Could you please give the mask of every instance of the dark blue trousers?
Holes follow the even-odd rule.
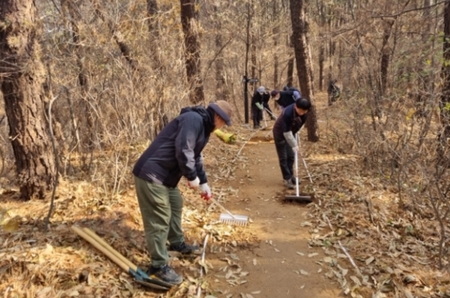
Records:
[[[294,174],[293,169],[294,162],[295,158],[294,154],[295,154],[291,147],[284,138],[281,140],[274,137],[277,154],[278,156],[279,164],[282,174],[284,180],[287,180],[292,178]]]

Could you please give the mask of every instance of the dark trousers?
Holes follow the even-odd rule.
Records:
[[[262,119],[262,112],[258,107],[254,106],[253,108],[252,106],[252,112],[253,124],[255,128],[258,127],[260,127],[260,122]]]
[[[294,174],[293,169],[294,161],[295,159],[294,152],[291,147],[284,138],[282,140],[278,139],[274,136],[275,144],[279,162],[279,164],[282,174],[284,180],[287,180],[292,178]]]

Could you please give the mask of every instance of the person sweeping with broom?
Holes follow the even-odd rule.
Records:
[[[289,189],[294,189],[296,181],[294,174],[293,167],[295,158],[294,154],[297,154],[298,150],[298,146],[296,138],[297,133],[306,121],[307,113],[311,106],[311,102],[306,98],[300,98],[292,104],[283,109],[282,114],[277,119],[274,125],[273,130],[274,141],[278,157],[279,163],[285,186]]]
[[[214,130],[222,128],[225,124],[231,126],[232,107],[225,101],[219,99],[217,102],[209,104],[207,108],[200,106],[182,108],[180,115],[167,124],[143,153],[137,161],[133,169],[136,193],[143,221],[146,241],[151,259],[151,265],[147,272],[148,276],[155,278],[172,285],[179,285],[184,279],[168,265],[169,256],[168,250],[175,251],[185,254],[200,253],[200,247],[186,244],[182,229],[182,216],[183,200],[177,185],[183,176],[187,179],[190,188],[200,188],[202,198],[207,201],[212,198],[211,190],[208,184],[207,177],[203,164],[201,152],[209,140],[210,135]],[[169,241],[169,249],[165,246]]]

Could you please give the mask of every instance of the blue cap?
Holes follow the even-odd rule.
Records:
[[[215,103],[213,103],[209,104],[209,108],[210,106],[215,112],[218,115],[224,120],[227,126],[231,126],[231,119],[232,111],[231,107],[228,102],[227,102],[223,100],[219,100]]]

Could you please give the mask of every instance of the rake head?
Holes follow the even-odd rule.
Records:
[[[234,225],[245,226],[248,224],[248,216],[240,215],[235,215],[231,216],[230,214],[222,213],[220,216],[219,221],[225,223]]]
[[[312,196],[308,195],[286,195],[284,199],[286,201],[296,201],[302,203],[311,203],[313,200]]]

